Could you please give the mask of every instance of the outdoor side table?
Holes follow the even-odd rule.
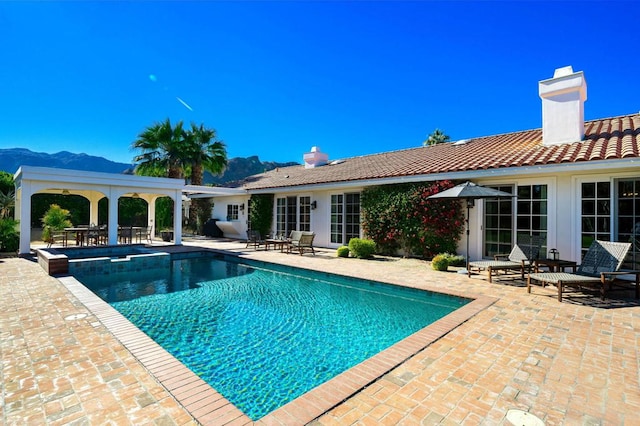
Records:
[[[279,246],[281,252],[285,251],[284,250],[284,246],[289,242],[287,240],[277,239],[266,239],[265,242],[265,250],[269,250],[269,246],[271,246],[272,245],[276,250]]]
[[[536,273],[539,272],[539,267],[544,266],[548,268],[550,272],[566,272],[567,267],[572,267],[572,273],[575,273],[577,268],[577,263],[574,261],[565,260],[557,259],[534,259],[534,270]]]

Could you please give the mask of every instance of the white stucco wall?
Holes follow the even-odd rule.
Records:
[[[468,174],[439,176],[440,180],[447,178],[462,181],[467,179],[481,185],[534,185],[543,184],[547,185],[547,249],[556,248],[563,259],[579,261],[581,257],[581,182],[611,181],[612,219],[615,214],[615,187],[614,183],[616,179],[640,178],[640,169],[634,161],[624,163],[619,160],[614,162],[588,163],[546,167],[531,167],[520,169],[487,170]],[[308,196],[317,203],[317,208],[311,211],[311,230],[316,233],[315,246],[333,248],[341,244],[330,244],[331,195],[357,192],[361,192],[363,187],[347,183],[341,187],[316,189],[307,187],[298,191],[291,189],[277,193],[275,197]],[[483,236],[484,201],[476,199],[476,204],[470,215],[470,259],[481,259],[484,245]],[[212,218],[226,219],[227,204],[243,204],[248,205],[249,195],[216,197]],[[226,237],[246,239],[247,213],[246,207],[235,225],[241,230],[236,233],[225,233]],[[458,246],[458,253],[466,256],[466,236],[464,232]],[[275,229],[276,206],[274,202],[273,216]]]
[[[225,237],[229,238],[246,239],[247,224],[248,216],[248,203],[249,197],[245,195],[237,196],[218,197],[214,198],[214,206],[212,210],[212,218],[218,220],[217,225],[223,232]],[[227,206],[232,204],[240,205],[244,204],[244,210],[238,212],[238,220],[228,221],[227,218]]]
[[[276,194],[274,199],[272,231],[275,231],[276,205],[275,198],[280,197],[297,197],[308,196],[312,202],[316,202],[317,208],[311,210],[310,221],[310,229],[317,234],[314,240],[314,245],[320,247],[337,247],[342,244],[330,244],[331,195],[358,192],[362,191],[361,187],[350,188],[346,189],[327,190],[317,191],[302,190],[298,191],[289,191]],[[246,235],[248,216],[248,204],[250,196],[245,195],[241,196],[216,196],[214,199],[214,207],[212,211],[212,218],[219,220],[218,225],[223,231],[225,237],[230,238],[246,239]],[[245,210],[240,212],[238,221],[226,223],[227,209],[227,205],[232,204],[242,204],[245,203]]]
[[[615,218],[615,181],[619,179],[640,178],[640,170],[636,168],[629,168],[615,172],[604,170],[583,171],[572,173],[539,174],[514,178],[483,180],[475,181],[481,185],[523,185],[546,184],[548,188],[547,200],[548,204],[547,217],[547,250],[554,248],[558,249],[561,259],[581,261],[581,200],[581,186],[583,182],[600,182],[605,181],[611,183],[611,217]],[[471,220],[471,237],[470,256],[473,260],[482,258],[483,246],[483,230],[482,225],[484,213],[484,206],[481,202],[476,204],[476,208],[472,209]],[[464,254],[465,248],[465,242],[464,237],[459,246],[459,253]]]

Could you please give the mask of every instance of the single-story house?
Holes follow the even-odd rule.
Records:
[[[333,248],[346,244],[351,237],[363,237],[360,223],[360,196],[363,189],[375,185],[443,180],[470,181],[516,194],[518,198],[480,201],[471,211],[469,255],[473,259],[488,257],[495,253],[508,253],[518,234],[527,233],[546,237],[545,250],[557,249],[562,259],[579,261],[587,243],[593,239],[633,242],[631,262],[640,270],[640,113],[588,121],[584,121],[584,104],[587,98],[587,85],[583,72],[574,72],[571,67],[556,69],[553,77],[539,82],[539,95],[542,100],[542,128],[350,158],[332,160],[316,146],[303,156],[304,165],[276,169],[249,177],[236,186],[245,192],[216,197],[212,217],[219,219],[218,225],[228,237],[245,238],[248,224],[248,202],[252,194],[274,194],[273,231],[283,233],[293,230],[315,231],[315,245]],[[465,254],[466,241],[464,236],[458,252]]]

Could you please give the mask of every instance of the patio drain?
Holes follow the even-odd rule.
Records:
[[[512,409],[507,411],[506,419],[511,422],[515,426],[544,426],[544,422],[533,414],[517,409]]]
[[[73,314],[68,316],[64,318],[65,321],[69,321],[83,319],[87,317],[87,314],[83,313],[78,313],[80,314]]]

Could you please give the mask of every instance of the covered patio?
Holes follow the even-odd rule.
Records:
[[[32,195],[46,193],[51,194],[80,195],[89,201],[90,223],[98,224],[98,202],[106,197],[108,201],[107,244],[114,245],[118,243],[118,229],[119,225],[118,200],[122,197],[142,198],[147,202],[147,227],[154,232],[155,202],[159,197],[170,197],[173,201],[173,234],[174,244],[181,244],[182,236],[182,213],[184,180],[176,179],[94,172],[43,167],[21,166],[13,177],[16,187],[15,218],[20,221],[20,238],[19,255],[26,255],[30,253],[31,234],[32,230],[31,217]]]

